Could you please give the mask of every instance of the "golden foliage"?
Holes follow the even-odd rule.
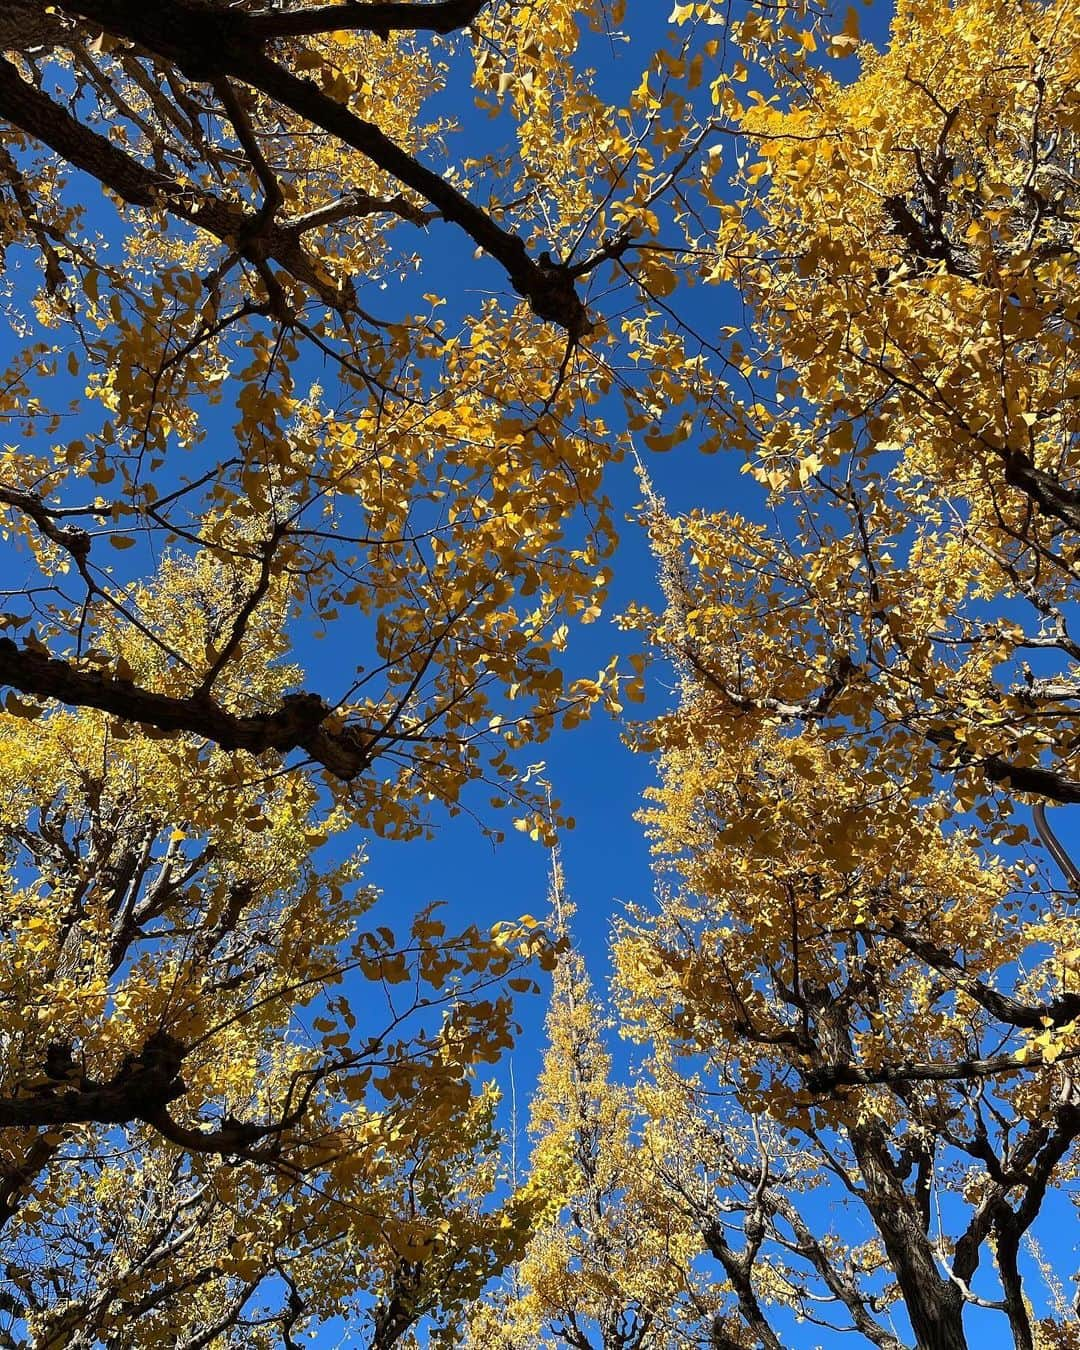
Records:
[[[780,1348],[773,1307],[811,1318],[821,1297],[882,1350],[899,1350],[890,1314],[901,1302],[918,1344],[957,1350],[978,1266],[996,1263],[995,1307],[1020,1350],[1068,1341],[1061,1308],[1040,1319],[1027,1298],[1019,1253],[1049,1188],[1075,1169],[1080,960],[1073,913],[1080,876],[1042,809],[1080,802],[1080,646],[1072,631],[1080,525],[1077,221],[1080,18],[1070,0],[899,0],[886,52],[808,2],[677,4],[631,77],[592,68],[634,19],[621,0],[266,5],[256,0],[10,0],[0,17],[0,245],[11,348],[0,384],[0,526],[10,582],[0,615],[1,866],[0,1216],[7,1229],[3,1326],[43,1348],[107,1343],[273,1345],[340,1311],[369,1317],[372,1349],[453,1339],[485,1282],[511,1264],[505,1291],[467,1316],[475,1346],[582,1344]],[[680,707],[636,733],[663,771],[644,817],[666,869],[657,908],[631,911],[615,942],[617,1008],[648,1056],[632,1084],[617,1085],[581,957],[559,958],[530,1182],[500,1199],[494,1097],[476,1078],[512,1042],[512,995],[554,948],[530,920],[449,934],[436,910],[381,927],[346,830],[408,840],[483,793],[547,844],[565,822],[523,759],[555,729],[644,695],[640,669],[575,675],[568,651],[606,601],[615,531],[602,476],[633,436],[654,452],[685,443],[738,453],[772,509],[767,523],[704,508],[673,519],[642,476],[664,603],[625,616],[681,673]],[[817,1189],[864,1207],[868,1241],[817,1231],[799,1202]],[[730,295],[747,319],[722,328],[708,316]],[[1063,890],[1039,868],[1036,834],[1066,876]],[[464,92],[491,124],[449,115]]]

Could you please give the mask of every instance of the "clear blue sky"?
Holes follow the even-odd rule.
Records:
[[[634,816],[656,772],[647,757],[632,753],[622,741],[624,726],[600,712],[590,722],[535,748],[556,796],[577,824],[560,842],[568,887],[577,905],[574,934],[598,982],[605,981],[610,920],[622,901],[647,899],[653,891],[648,845]],[[384,889],[391,905],[407,913],[435,898],[448,901],[448,920],[488,922],[522,913],[544,913],[550,860],[546,849],[511,830],[497,849],[464,817],[449,821],[435,815],[435,840],[372,843],[370,878]],[[605,486],[623,521],[610,604],[600,621],[576,632],[566,661],[575,674],[589,674],[615,652],[636,650],[636,639],[620,634],[613,619],[631,599],[661,604],[647,538],[633,516],[642,496],[631,461],[612,464]],[[648,474],[673,511],[726,508],[761,518],[765,492],[741,471],[742,457],[700,454],[692,440],[664,455],[644,452]],[[627,41],[590,38],[588,61],[596,66],[598,91],[615,105],[637,84],[650,56],[668,33],[667,7],[647,0],[630,0],[622,29]],[[470,250],[448,230],[440,236],[433,230],[426,249],[425,272],[433,278],[461,274],[476,286],[482,283]],[[524,1034],[514,1059],[519,1092],[535,1078],[544,1010],[540,1000],[522,1000]],[[647,716],[670,706],[675,699],[674,680],[661,664],[648,670],[648,703],[628,706],[626,718]],[[700,289],[682,308],[706,335],[736,320]],[[882,48],[886,40],[892,4],[879,1],[862,12],[862,35]],[[496,144],[507,129],[455,101],[466,142],[475,132]],[[830,64],[837,76],[856,76],[854,59]],[[332,660],[332,653],[317,650],[303,653],[319,665]],[[612,400],[609,421],[618,428],[622,411]]]

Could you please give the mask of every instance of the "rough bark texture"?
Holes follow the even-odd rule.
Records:
[[[0,641],[0,682],[32,697],[55,700],[71,706],[92,707],[129,721],[170,733],[189,733],[214,742],[226,750],[244,750],[252,754],[302,750],[336,777],[348,782],[368,768],[375,754],[376,737],[350,728],[331,733],[322,726],[331,711],[318,695],[305,692],[287,696],[277,710],[269,713],[244,716],[231,713],[206,696],[173,697],[147,690],[128,680],[80,668],[42,652],[20,646],[4,637]]]

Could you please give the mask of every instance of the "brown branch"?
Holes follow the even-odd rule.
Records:
[[[245,107],[231,83],[226,77],[213,82],[213,89],[221,100],[239,142],[247,156],[263,190],[264,200],[252,224],[252,237],[259,237],[272,220],[284,201],[283,191],[274,172],[265,157]]]
[[[1059,772],[1034,765],[1016,765],[997,753],[984,756],[976,755],[962,743],[951,728],[936,726],[926,732],[926,738],[952,758],[951,768],[963,767],[980,770],[990,781],[1012,790],[1032,794],[1060,804],[1080,804],[1080,782]]]
[[[36,1136],[30,1144],[19,1164],[4,1166],[0,1173],[0,1232],[4,1229],[12,1217],[17,1214],[23,1202],[27,1199],[33,1182],[52,1161],[64,1141],[59,1131],[50,1131]]]
[[[187,1049],[167,1032],[155,1032],[138,1053],[127,1057],[113,1078],[100,1083],[79,1072],[68,1045],[50,1045],[46,1058],[46,1077],[57,1080],[13,1098],[0,1099],[0,1128],[42,1128],[83,1124],[123,1125],[139,1121],[149,1124],[166,1139],[191,1153],[252,1156],[252,1146],[271,1135],[279,1134],[297,1124],[307,1104],[305,1098],[294,1112],[271,1125],[255,1125],[226,1116],[216,1128],[204,1129],[180,1124],[169,1115],[167,1105],[187,1092],[180,1072]]]
[[[330,732],[322,726],[331,711],[318,695],[304,692],[286,696],[274,712],[244,716],[232,713],[204,695],[170,696],[145,689],[126,679],[80,667],[0,637],[0,685],[7,685],[26,695],[78,707],[89,707],[169,733],[189,733],[213,742],[226,751],[241,750],[257,755],[271,750],[284,754],[300,748],[336,778],[350,782],[369,767],[377,752],[378,737],[351,728]]]
[[[45,262],[46,291],[54,296],[64,282],[65,278],[59,255],[50,238],[50,228],[39,217],[30,191],[21,174],[17,163],[6,147],[0,146],[0,170],[4,175],[26,224],[38,245]],[[57,234],[54,228],[53,235]]]
[[[752,1259],[756,1247],[749,1239],[743,1252],[736,1252],[728,1242],[721,1221],[713,1217],[702,1228],[701,1236],[709,1251],[722,1266],[735,1293],[740,1312],[747,1326],[765,1350],[784,1350],[764,1313],[752,1281]]]
[[[1047,1123],[1031,1128],[1008,1163],[1008,1176],[1000,1165],[994,1186],[983,1199],[967,1230],[955,1244],[954,1275],[969,1281],[978,1266],[981,1246],[992,1229],[996,1236],[995,1255],[1005,1296],[1005,1306],[1018,1350],[1032,1350],[1032,1335],[1018,1262],[1020,1239],[1039,1215],[1052,1174],[1080,1131],[1080,1107],[1068,1098],[1057,1105],[1052,1129]],[[1018,1185],[1024,1189],[1016,1210],[1007,1202],[1008,1191]],[[988,1161],[994,1157],[987,1144]]]
[[[779,1188],[769,1187],[762,1192],[762,1203],[770,1214],[782,1217],[794,1233],[795,1249],[813,1266],[828,1289],[847,1308],[856,1330],[882,1350],[904,1350],[902,1343],[870,1315],[867,1298],[862,1294],[854,1277],[854,1267],[838,1259],[836,1252],[829,1249],[818,1240],[791,1200]]]
[[[50,1046],[47,1058],[47,1075],[57,1079],[56,1086],[46,1085],[16,1098],[0,1099],[0,1128],[41,1128],[85,1123],[122,1124],[145,1118],[145,1111],[154,1111],[183,1094],[186,1088],[179,1074],[184,1052],[179,1043],[165,1033],[156,1033],[147,1041],[138,1055],[127,1058],[112,1079],[99,1083],[79,1073],[75,1067],[69,1046]],[[75,1070],[73,1079],[67,1070]]]
[[[422,1310],[418,1305],[424,1267],[423,1263],[402,1259],[391,1276],[390,1287],[385,1298],[374,1311],[371,1350],[390,1350],[419,1318]]]
[[[439,210],[443,218],[458,225],[474,242],[504,267],[515,290],[527,300],[538,317],[556,323],[577,338],[591,326],[569,270],[542,254],[539,260],[531,259],[522,240],[498,226],[493,219],[439,175],[406,153],[375,126],[323,93],[312,81],[297,76],[260,54],[244,54],[236,60],[235,75],[362,153],[404,185],[412,189]]]
[[[0,51],[16,51],[25,53],[41,48],[51,47],[70,38],[68,24],[37,0],[5,0],[0,10]]]
[[[1055,476],[1037,467],[1026,453],[1015,451],[1004,452],[1006,482],[1022,491],[1041,508],[1044,514],[1054,517],[1067,525],[1070,529],[1080,531],[1080,493],[1063,486]]]
[[[1080,993],[1065,992],[1043,1004],[1024,1003],[991,987],[983,981],[969,974],[947,950],[924,938],[920,938],[898,920],[889,924],[885,931],[908,950],[919,957],[935,970],[949,978],[954,988],[968,996],[998,1020],[1012,1026],[1031,1030],[1048,1026],[1064,1026],[1080,1018]]]
[[[326,303],[341,307],[345,297],[319,277],[313,262],[300,245],[298,231],[285,222],[265,222],[261,229],[258,215],[157,170],[146,167],[104,137],[79,123],[71,114],[39,90],[22,79],[14,65],[0,57],[0,117],[56,152],[76,168],[88,173],[127,204],[168,213],[232,246],[258,235],[260,255],[275,262],[297,280],[314,290]]]
[[[288,1127],[281,1123],[270,1126],[256,1125],[227,1117],[219,1127],[209,1130],[182,1125],[171,1117],[163,1105],[157,1108],[140,1110],[134,1118],[144,1120],[170,1142],[189,1152],[230,1156],[251,1156],[253,1146],[270,1135]]]
[[[258,11],[248,15],[245,28],[258,38],[271,39],[352,30],[371,32],[384,37],[392,31],[428,31],[444,35],[466,27],[478,17],[489,0],[440,0],[436,3],[396,3],[392,0],[370,0],[366,3],[345,3],[318,6],[294,12],[276,10]]]
[[[851,1064],[822,1065],[806,1071],[804,1077],[809,1090],[816,1093],[828,1093],[838,1086],[870,1086],[921,1081],[947,1081],[986,1077],[1049,1067],[1043,1056],[1030,1054],[1024,1057],[1009,1055],[953,1061],[933,1062],[905,1061],[870,1069]],[[1063,1052],[1057,1059],[1064,1060],[1080,1057],[1080,1050]]]
[[[258,577],[248,596],[235,614],[229,636],[213,661],[197,691],[199,696],[207,696],[211,693],[215,680],[232,659],[244,638],[249,621],[268,592],[273,574],[274,557],[277,545],[285,532],[283,527],[276,527],[261,546],[261,559]]]
[[[1033,766],[1020,766],[1011,763],[1001,756],[992,755],[976,762],[991,781],[1016,791],[1033,794],[1061,804],[1080,804],[1080,783],[1056,771]]]
[[[821,721],[829,715],[835,702],[845,691],[859,670],[847,653],[841,654],[831,665],[822,688],[818,693],[798,702],[787,701],[766,695],[753,696],[740,694],[730,688],[711,671],[691,644],[682,644],[676,648],[678,655],[685,659],[707,685],[740,711],[762,713],[775,716],[786,721]]]
[[[437,212],[426,211],[410,202],[402,193],[389,197],[380,197],[361,190],[356,190],[335,201],[314,209],[300,217],[294,217],[288,224],[289,231],[299,234],[348,219],[383,213],[393,214],[416,225],[425,226],[439,217]]]
[[[58,526],[55,519],[57,514],[63,514],[63,508],[58,512],[49,508],[38,494],[0,485],[0,503],[21,512],[33,521],[41,533],[53,543],[71,555],[77,563],[84,561],[90,549],[90,536],[86,531],[76,526]]]

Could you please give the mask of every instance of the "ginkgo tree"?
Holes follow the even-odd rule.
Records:
[[[1077,554],[1077,99],[1080,20],[1066,0],[900,0],[887,52],[859,45],[857,19],[803,3],[677,3],[666,26],[604,1],[9,0],[0,16],[0,244],[9,348],[0,385],[2,534],[0,832],[2,867],[4,1335],[12,1345],[291,1345],[313,1323],[362,1308],[375,1347],[454,1330],[463,1305],[543,1227],[551,1325],[572,1296],[590,1324],[679,1300],[693,1230],[723,1303],[705,1333],[719,1346],[781,1345],[773,1311],[818,1317],[823,1299],[872,1344],[961,1347],[976,1306],[1024,1348],[1069,1343],[1064,1317],[1035,1310],[1022,1252],[1050,1190],[1076,1165],[1076,870],[1042,809],[1080,801],[1074,582]],[[578,967],[564,964],[552,1038],[597,1070],[580,1126],[622,1157],[652,1122],[657,1167],[632,1202],[671,1219],[677,1274],[597,1291],[566,1252],[597,1255],[597,1224],[566,1239],[543,1195],[599,1197],[621,1231],[611,1158],[559,1175],[560,1126],[537,1146],[537,1185],[496,1199],[495,1102],[476,1074],[510,1044],[521,965],[552,954],[531,923],[451,934],[436,911],[379,926],[344,831],[414,838],[431,810],[471,810],[478,790],[540,840],[564,824],[520,765],[535,742],[642,688],[611,665],[585,675],[565,655],[604,602],[615,538],[602,475],[630,433],[657,452],[683,442],[738,454],[773,501],[770,524],[704,510],[676,520],[646,494],[667,609],[627,615],[682,672],[682,706],[642,735],[664,770],[648,819],[680,882],[624,926],[615,952],[622,1010],[654,1050],[635,1098],[609,1087]],[[865,1211],[871,1243],[815,1229],[792,1195],[831,1183]],[[590,67],[625,25],[650,37],[632,78]],[[549,1122],[575,1094],[549,1074],[537,1109]],[[1026,808],[1066,879],[1039,874]],[[856,56],[861,73],[845,84],[830,63]],[[698,1158],[670,1154],[675,1121]]]
[[[535,217],[522,208],[518,232],[469,199],[453,171],[437,174],[419,152],[448,133],[444,118],[425,109],[449,78],[446,58],[472,63],[467,33],[483,4],[261,7],[182,1],[161,6],[14,4],[3,17],[0,116],[6,126],[4,244],[25,342],[6,367],[3,417],[20,441],[6,450],[0,483],[11,535],[38,574],[8,598],[4,641],[0,678],[19,695],[89,707],[172,734],[192,733],[230,750],[306,757],[338,786],[360,824],[403,836],[415,831],[417,800],[456,803],[462,784],[486,771],[497,790],[515,791],[508,751],[605,695],[605,678],[568,686],[556,663],[566,616],[597,613],[611,532],[598,480],[607,452],[586,412],[597,396],[595,369],[570,358],[589,324],[573,271],[529,252]],[[157,634],[162,668],[146,686],[101,660],[100,630],[131,613],[126,591],[165,546],[233,562],[231,589],[205,651],[183,653]],[[288,691],[239,715],[216,696],[259,608],[283,584],[295,623],[346,647],[345,678],[315,695]],[[442,321],[439,295],[410,292],[408,279],[439,228],[498,261],[512,295]],[[483,44],[535,45],[548,63],[573,45],[577,27],[557,6],[531,34],[493,14]],[[484,760],[478,747],[497,713],[496,686],[517,701]],[[388,286],[408,295],[382,316]],[[561,186],[553,179],[543,209],[553,210]]]
[[[704,1133],[696,1185],[672,1185],[672,1196],[695,1221],[730,1290],[718,1344],[780,1349],[792,1314],[881,1347],[960,1348],[989,1335],[1023,1349],[1076,1344],[1076,1322],[1060,1280],[1061,1232],[1048,1198],[1075,1180],[1080,1117],[1074,1062],[1080,1051],[1076,866],[1045,808],[1079,801],[1076,614],[1078,401],[1080,24],[1075,5],[968,0],[948,7],[901,0],[885,53],[863,46],[857,81],[805,69],[801,94],[763,97],[745,113],[740,192],[701,268],[739,289],[752,320],[727,351],[738,376],[700,414],[713,420],[771,496],[771,522],[704,510],[673,518],[646,482],[645,515],[666,593],[663,612],[629,615],[681,669],[681,707],[641,734],[660,756],[662,782],[644,816],[674,882],[625,923],[615,950],[626,1018],[654,1043],[667,1086],[685,1076],[684,1108]],[[695,1097],[693,1073],[713,1086]]]
[[[604,1033],[612,1025],[593,989],[582,955],[568,943],[574,907],[565,895],[561,860],[555,855],[552,873],[552,928],[564,941],[554,969],[547,1024],[548,1044],[529,1114],[529,1129],[535,1139],[527,1182],[520,1193],[536,1205],[529,1244],[495,1289],[470,1311],[464,1343],[472,1350],[542,1350],[543,1346],[578,1350],[655,1350],[708,1343],[716,1295],[693,1267],[700,1248],[698,1226],[683,1207],[673,1206],[665,1178],[687,1144],[666,1109],[654,1113],[628,1083],[616,1081]]]
[[[737,109],[727,44],[796,58],[809,31],[802,0],[769,8],[678,6],[620,107],[601,96],[591,55],[625,18],[621,0],[340,4],[121,0],[14,0],[0,26],[2,235],[16,342],[5,371],[0,415],[15,437],[0,465],[10,542],[30,567],[5,599],[0,678],[20,698],[96,708],[123,720],[315,766],[362,826],[406,837],[431,799],[458,810],[464,786],[481,777],[518,806],[526,828],[551,837],[543,800],[519,779],[513,752],[618,697],[614,670],[572,677],[561,664],[571,625],[597,618],[610,576],[612,524],[601,472],[626,444],[599,401],[619,390],[641,423],[710,383],[699,356],[656,333],[690,250],[670,246],[663,231],[699,220],[701,165]],[[162,644],[160,679],[144,687],[101,659],[99,629],[130,613],[125,588],[150,574],[166,547],[235,561],[235,586],[208,648],[194,657]],[[275,583],[285,585],[293,631],[321,636],[344,652],[335,676],[237,716],[215,696],[253,617]],[[627,374],[627,338],[635,361],[659,342],[640,378]],[[454,101],[464,97],[495,115],[494,130]]]
[[[279,1345],[329,1317],[348,1314],[374,1347],[388,1347],[428,1313],[448,1316],[521,1248],[531,1213],[527,1199],[492,1201],[497,1165],[493,1094],[475,1083],[475,1065],[492,1062],[512,1040],[512,993],[529,985],[522,967],[547,960],[544,934],[531,922],[451,934],[435,910],[423,911],[398,932],[367,917],[378,896],[363,881],[360,857],[341,851],[347,816],[326,812],[307,779],[247,769],[218,747],[121,728],[97,710],[62,710],[29,723],[11,716],[3,722],[0,818],[4,848],[0,1159],[3,1274],[0,1334],[5,1345]],[[223,579],[210,565],[167,561],[156,587],[134,597],[139,623],[185,650],[201,650]],[[274,696],[296,673],[270,659],[281,645],[280,614],[264,608],[219,695],[238,711]],[[161,654],[149,637],[124,624],[111,654],[139,680],[149,680]]]

